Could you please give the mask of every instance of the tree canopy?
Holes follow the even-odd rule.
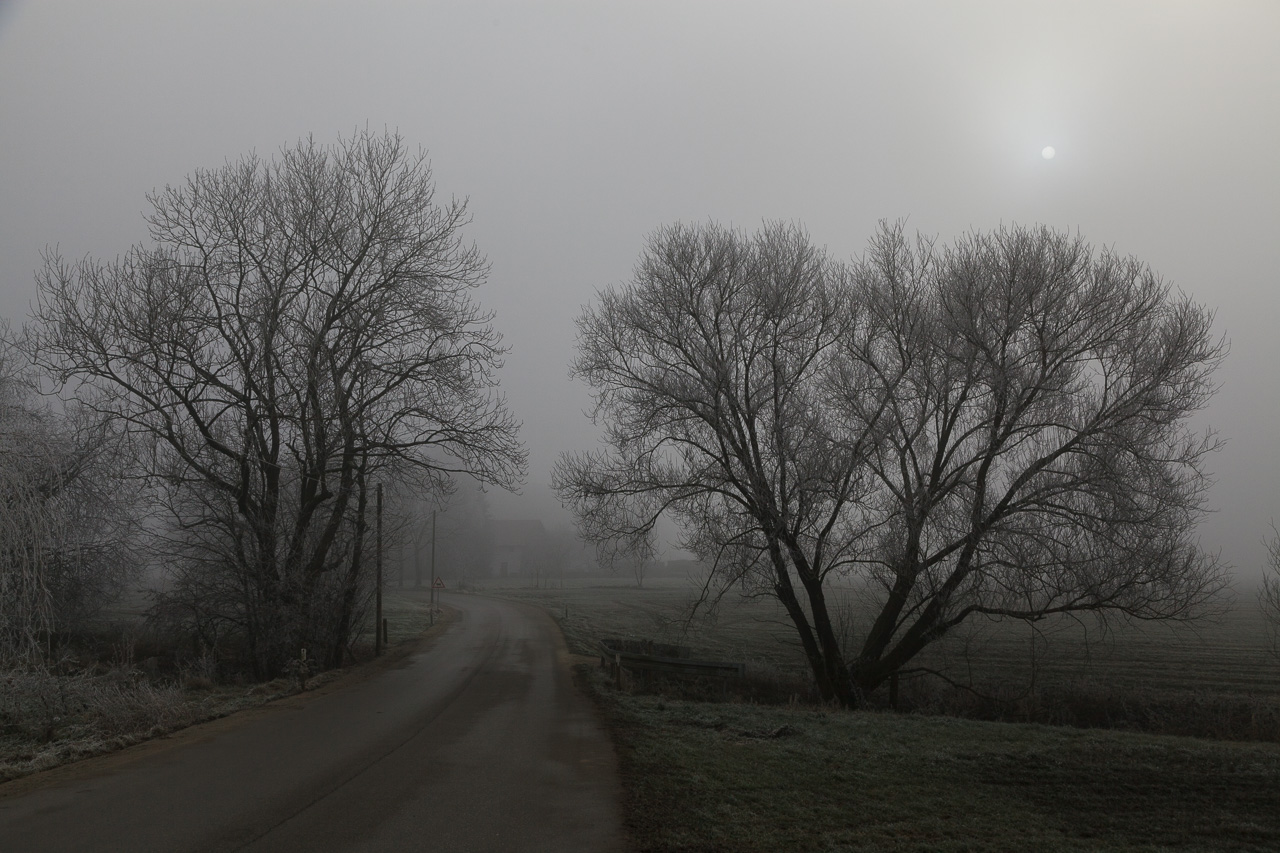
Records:
[[[587,536],[603,541],[647,536],[662,513],[678,521],[687,547],[710,564],[721,591],[732,586],[775,594],[791,617],[822,695],[849,705],[909,665],[922,649],[974,615],[1035,621],[1053,613],[1110,612],[1137,618],[1187,618],[1223,586],[1223,570],[1193,539],[1208,482],[1202,463],[1218,442],[1189,428],[1188,417],[1207,403],[1225,346],[1212,334],[1210,313],[1172,290],[1144,265],[1045,228],[1011,228],[965,236],[948,247],[907,239],[900,227],[884,226],[855,263],[836,262],[795,226],[769,225],[752,236],[713,225],[675,225],[652,234],[629,284],[605,290],[579,319],[580,347],[573,371],[591,386],[605,439],[600,451],[561,458],[556,483]],[[840,584],[859,584],[875,597],[874,612],[852,640],[837,629],[831,590]]]
[[[471,294],[487,277],[487,261],[461,234],[467,218],[465,201],[438,202],[426,156],[409,152],[399,137],[364,132],[327,147],[308,139],[268,160],[250,155],[149,196],[151,244],[135,246],[118,260],[67,262],[52,252],[39,275],[39,361],[65,382],[94,387],[93,405],[149,443],[149,472],[166,490],[170,552],[180,573],[171,602],[212,643],[229,634],[247,643],[258,671],[273,674],[301,645],[322,648],[331,664],[341,660],[364,590],[365,508],[372,478],[414,477],[434,488],[447,488],[449,472],[466,471],[486,483],[509,486],[522,476],[525,458],[511,417],[495,388],[502,341]]]

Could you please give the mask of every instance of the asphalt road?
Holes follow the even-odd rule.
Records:
[[[178,736],[50,772],[8,792],[0,785],[0,852],[45,851],[477,851],[609,851],[622,849],[614,754],[587,701],[571,683],[563,641],[551,618],[535,607],[448,593],[443,602],[461,612],[453,624],[400,661],[365,680],[302,696],[186,730]]]

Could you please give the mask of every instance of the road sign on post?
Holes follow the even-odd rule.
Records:
[[[446,588],[445,584],[441,578],[436,577],[433,583],[433,589],[444,589]]]

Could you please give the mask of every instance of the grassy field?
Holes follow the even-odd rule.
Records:
[[[1243,743],[1091,728],[1078,728],[870,711],[849,713],[812,705],[764,705],[747,702],[702,702],[616,690],[593,664],[582,664],[578,675],[601,709],[617,746],[623,782],[625,818],[635,849],[649,853],[708,851],[1280,851],[1280,743]],[[1037,641],[1037,681],[1102,685],[1131,703],[1159,696],[1238,698],[1242,708],[1273,707],[1280,692],[1280,672],[1266,656],[1256,614],[1247,610],[1202,626],[1118,626],[1100,636],[1068,624]],[[482,592],[542,604],[562,623],[572,650],[591,655],[600,636],[621,636],[687,644],[705,656],[748,661],[758,668],[804,673],[804,663],[776,606],[764,601],[730,602],[712,620],[686,623],[679,617],[691,595],[687,583],[647,580],[645,589],[597,578],[537,590],[519,582],[490,583]],[[934,651],[931,660],[975,681],[1020,688],[1031,675],[1029,632],[989,628]]]
[[[1031,686],[1086,682],[1100,689],[1189,691],[1280,699],[1280,664],[1265,648],[1262,616],[1251,599],[1217,620],[1199,623],[1098,624],[1046,620],[1034,629],[1021,625],[976,622],[922,654],[920,662],[980,688],[1016,693]],[[726,598],[712,620],[683,618],[697,591],[688,580],[649,579],[640,590],[628,579],[577,579],[560,581],[556,588],[533,589],[527,581],[486,582],[479,591],[541,604],[558,617],[573,650],[593,654],[598,637],[620,636],[686,644],[707,657],[726,658],[790,672],[807,667],[792,628],[780,606],[771,600]]]
[[[869,712],[852,714],[817,709],[689,702],[613,692],[595,670],[585,674],[613,732],[624,781],[626,822],[638,851],[1034,851],[1280,850],[1280,745],[1228,743],[1130,733]]]

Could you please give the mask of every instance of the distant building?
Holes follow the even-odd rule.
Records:
[[[515,575],[526,575],[532,573],[536,561],[542,559],[547,549],[547,533],[542,522],[538,520],[523,520],[495,519],[489,523],[490,545],[490,577],[505,577]]]

